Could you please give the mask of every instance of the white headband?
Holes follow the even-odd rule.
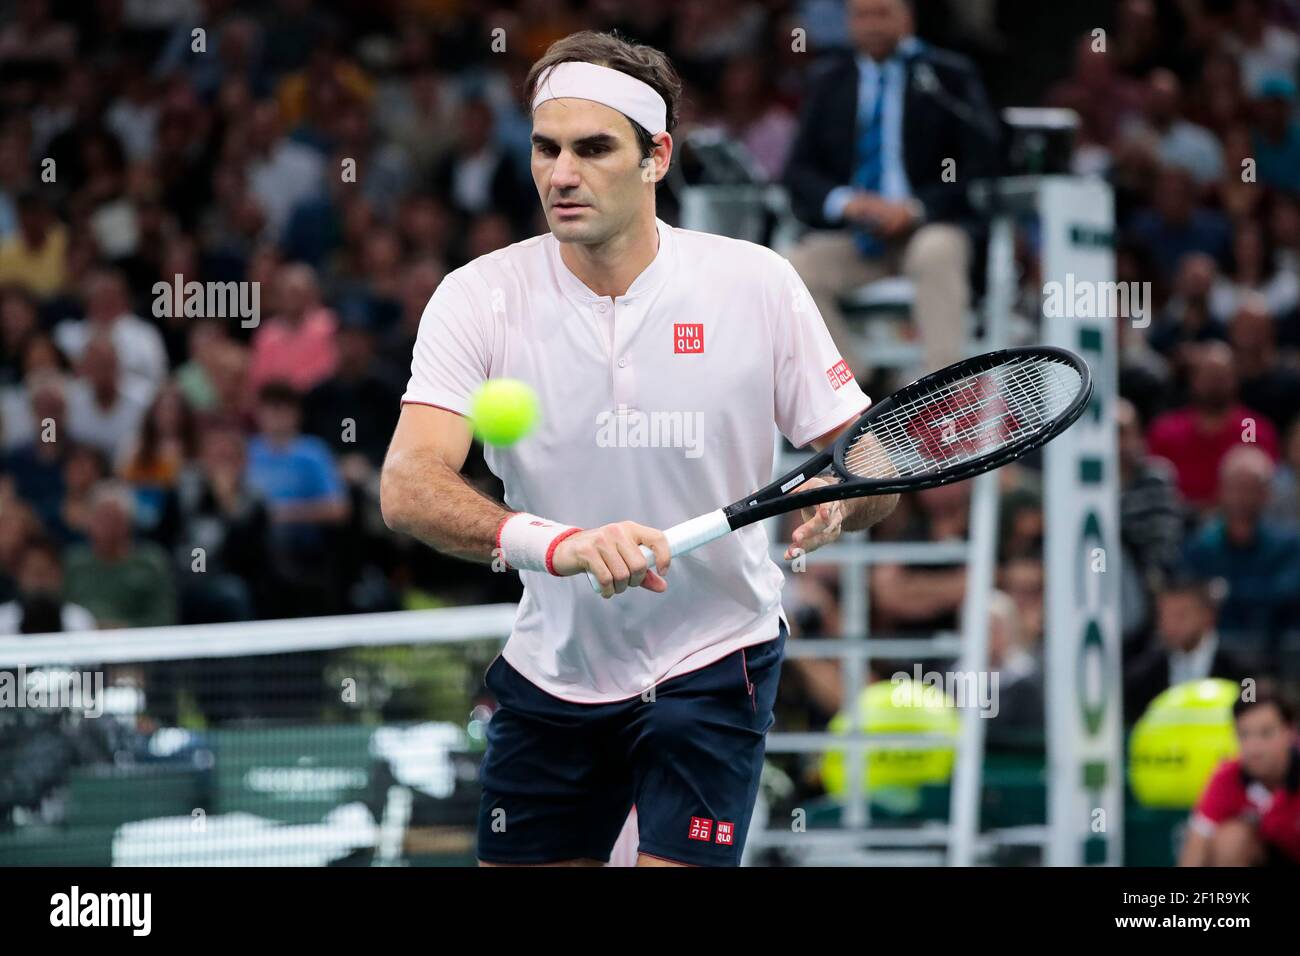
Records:
[[[532,105],[534,111],[545,101],[560,98],[580,98],[600,103],[620,112],[643,127],[652,135],[666,131],[667,108],[663,98],[649,85],[623,72],[588,62],[568,61],[548,68],[539,81]]]

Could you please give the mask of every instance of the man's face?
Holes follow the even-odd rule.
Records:
[[[1235,371],[1231,352],[1225,347],[1208,346],[1203,348],[1192,369],[1190,384],[1191,403],[1198,409],[1208,412],[1218,412],[1230,406],[1235,399],[1237,388]]]
[[[1212,621],[1211,614],[1194,592],[1170,592],[1159,595],[1157,606],[1157,631],[1162,645],[1169,651],[1186,651],[1192,649],[1203,634],[1210,628]]]
[[[849,0],[847,11],[848,30],[855,48],[876,60],[883,60],[892,54],[900,40],[911,33],[912,25],[910,12],[904,0]]]
[[[130,538],[130,520],[126,511],[119,502],[107,498],[98,502],[91,513],[88,530],[92,546],[99,552],[115,550]]]
[[[59,565],[48,552],[32,549],[23,559],[19,572],[19,589],[25,596],[46,595],[56,595],[61,592],[62,578]]]
[[[295,406],[277,401],[262,401],[257,408],[256,417],[260,429],[264,434],[274,437],[286,437],[297,433],[299,426],[299,415]]]
[[[641,156],[630,120],[614,109],[592,101],[572,97],[546,101],[533,114],[532,174],[550,230],[560,242],[599,245],[624,232],[652,203],[654,186],[642,178]]]
[[[1269,780],[1278,780],[1285,775],[1293,733],[1274,706],[1258,706],[1248,710],[1235,721],[1243,769],[1253,776]]]

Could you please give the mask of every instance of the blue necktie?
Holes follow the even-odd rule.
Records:
[[[881,190],[883,177],[883,110],[886,97],[886,69],[884,63],[878,65],[878,78],[876,96],[868,114],[863,103],[859,110],[857,127],[858,131],[855,152],[855,171],[851,182],[857,188],[878,194]],[[866,228],[854,227],[854,238],[859,251],[866,257],[878,257],[884,254],[884,245],[878,237]]]

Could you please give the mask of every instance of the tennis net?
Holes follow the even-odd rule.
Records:
[[[508,634],[516,611],[512,604],[353,616],[0,638],[0,865],[438,865],[471,863],[478,800],[477,773],[488,715],[482,676]]]

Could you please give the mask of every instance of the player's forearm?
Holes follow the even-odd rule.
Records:
[[[860,531],[871,527],[883,520],[891,514],[899,502],[899,495],[865,497],[849,501],[842,527],[842,531]]]
[[[393,530],[410,535],[442,553],[481,564],[493,561],[498,527],[509,513],[504,506],[481,493],[433,452],[422,450],[389,457],[381,476],[381,507],[386,524]]]

